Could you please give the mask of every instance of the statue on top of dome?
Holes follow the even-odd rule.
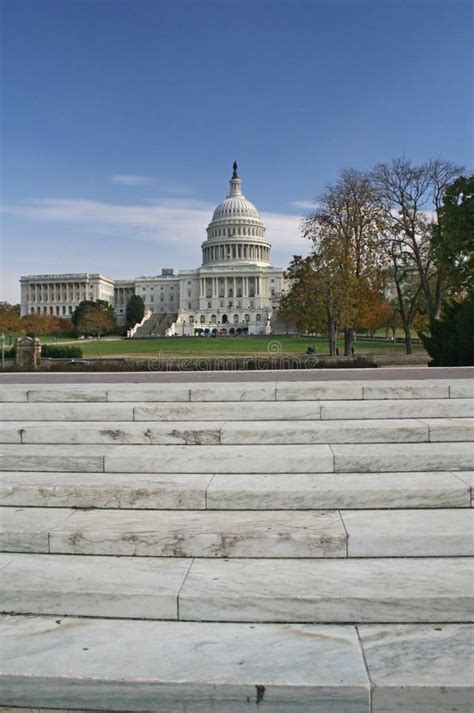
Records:
[[[238,165],[236,161],[234,161],[233,166],[233,172],[232,179],[240,178],[239,177],[237,172],[238,166]]]

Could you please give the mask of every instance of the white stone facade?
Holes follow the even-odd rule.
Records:
[[[99,274],[35,275],[21,277],[21,309],[23,315],[33,313],[69,317],[83,299],[104,299],[114,305],[119,323],[124,321],[127,302],[133,294],[141,295],[145,303],[145,308],[153,313],[177,314],[170,333],[185,335],[201,333],[240,333],[259,334],[270,333],[272,316],[284,289],[283,269],[272,267],[270,260],[271,246],[265,235],[266,231],[255,206],[241,194],[241,182],[234,163],[234,172],[230,182],[230,192],[224,201],[218,205],[207,228],[207,238],[202,244],[202,266],[194,270],[182,270],[176,276],[171,269],[163,269],[161,275],[153,277],[142,276],[131,280],[114,280]]]

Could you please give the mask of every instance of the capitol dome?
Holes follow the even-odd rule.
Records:
[[[241,193],[232,193],[221,203],[215,209],[211,222],[213,223],[218,220],[227,218],[230,216],[236,216],[260,220],[260,218],[257,210],[253,203],[247,199]]]
[[[210,223],[207,228],[207,240],[202,244],[203,258],[203,265],[236,262],[249,262],[268,266],[270,262],[270,244],[265,238],[265,227],[254,204],[241,193],[241,181],[237,172],[237,163],[234,162],[229,194],[215,209]]]

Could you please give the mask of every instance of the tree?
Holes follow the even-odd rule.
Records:
[[[144,316],[145,310],[145,305],[144,301],[141,296],[137,295],[133,295],[130,299],[127,304],[126,311],[126,324],[128,328],[132,328],[136,324],[141,322]]]
[[[290,286],[289,290],[281,297],[278,310],[278,317],[284,321],[295,325],[300,332],[318,332],[325,329],[325,323],[324,308],[320,297],[321,287],[320,276],[317,271],[317,267],[314,260],[311,256],[304,258],[300,256],[294,256],[285,274]]]
[[[105,334],[110,333],[116,330],[116,322],[114,309],[107,301],[101,300],[91,301],[93,300],[86,300],[79,303],[72,315],[71,319],[77,334],[84,335],[95,335],[99,336]]]
[[[393,313],[393,304],[384,296],[383,291],[379,293],[372,293],[370,300],[364,300],[359,309],[359,321],[356,329],[365,330],[372,336],[378,329],[389,326]]]
[[[474,294],[471,294],[462,301],[449,301],[445,303],[441,317],[431,328],[431,336],[420,334],[423,344],[432,358],[431,366],[474,366]]]
[[[303,221],[303,235],[312,241],[314,258],[320,269],[324,269],[326,282],[325,299],[329,342],[334,341],[329,332],[344,329],[344,355],[351,354],[354,329],[361,321],[362,316],[371,302],[378,302],[383,286],[382,278],[386,257],[381,248],[380,236],[385,223],[384,212],[374,191],[370,177],[365,173],[351,169],[345,169],[336,183],[328,185],[324,193],[318,200],[316,210]]]
[[[11,305],[7,302],[0,302],[0,332],[8,334],[21,331],[20,305]]]
[[[73,326],[70,320],[52,315],[40,314],[29,314],[21,318],[21,322],[20,331],[31,336],[47,335],[60,336],[73,333]]]
[[[434,234],[435,246],[439,261],[448,268],[444,270],[451,276],[448,287],[450,296],[455,297],[474,290],[474,175],[466,177],[460,176],[454,182],[447,186],[442,198],[442,202],[438,210],[440,218],[439,223],[440,229]]]
[[[398,273],[409,277],[411,282],[418,280],[431,327],[439,315],[443,299],[446,293],[446,277],[445,264],[439,258],[439,251],[435,250],[436,242],[433,238],[442,229],[441,212],[442,197],[450,182],[463,170],[453,163],[439,159],[416,166],[403,156],[390,162],[378,164],[371,173],[372,182],[380,205],[385,214],[387,251],[390,255],[395,268],[395,260],[400,262]],[[415,308],[411,304],[407,316],[409,311]],[[403,307],[400,301],[401,312]]]

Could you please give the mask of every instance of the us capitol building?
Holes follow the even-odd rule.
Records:
[[[266,230],[254,205],[242,193],[236,164],[234,162],[229,194],[216,208],[207,229],[207,238],[202,244],[202,266],[193,270],[180,270],[177,276],[172,269],[163,269],[161,275],[127,280],[115,280],[99,274],[75,274],[31,275],[21,277],[21,315],[34,313],[69,317],[81,300],[105,300],[114,306],[118,323],[124,324],[126,305],[133,294],[143,297],[146,312],[144,322],[132,332],[132,336],[163,335],[191,335],[216,331],[220,334],[268,334],[272,332],[274,313],[284,286],[283,270],[271,265],[271,246],[266,237]]]

